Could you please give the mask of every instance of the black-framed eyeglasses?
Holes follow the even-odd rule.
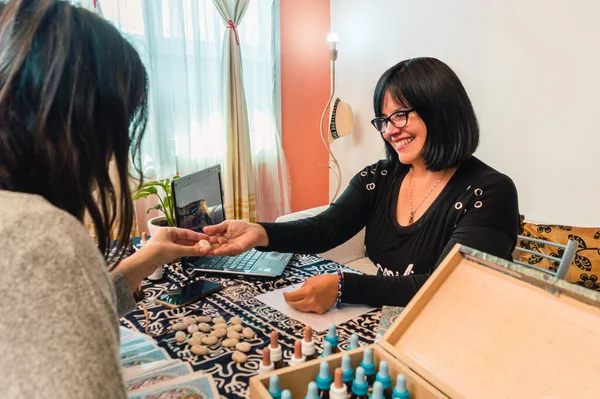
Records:
[[[406,126],[408,122],[409,114],[415,110],[413,108],[408,110],[400,110],[393,113],[386,118],[382,117],[378,117],[373,119],[371,123],[380,133],[384,133],[387,129],[388,125],[388,122],[391,122],[394,127],[398,128],[402,128]]]

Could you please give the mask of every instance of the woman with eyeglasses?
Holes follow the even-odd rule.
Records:
[[[283,295],[288,304],[301,311],[323,313],[333,306],[340,295],[342,302],[377,306],[388,305],[405,306],[457,242],[509,260],[517,239],[519,220],[517,192],[512,180],[473,156],[479,142],[479,129],[475,113],[468,96],[457,75],[445,63],[433,58],[416,58],[403,61],[392,67],[383,74],[376,85],[373,104],[376,117],[371,122],[385,143],[386,159],[366,167],[355,176],[339,199],[324,212],[314,217],[283,223],[250,223],[231,221],[204,229],[216,245],[210,254],[236,254],[254,247],[265,250],[300,253],[320,253],[344,243],[366,226],[365,246],[368,256],[378,269],[378,274],[373,276],[344,273],[322,275],[309,278],[300,289]]]
[[[2,291],[0,311],[0,397],[8,398],[127,398],[121,371],[118,318],[136,307],[132,293],[157,266],[181,256],[200,256],[208,252],[197,244],[205,236],[192,231],[173,228],[160,229],[140,251],[124,259],[132,227],[133,216],[129,172],[129,153],[138,154],[147,118],[148,77],[139,55],[112,25],[89,11],[71,5],[66,1],[14,0],[0,4],[0,285]],[[94,243],[82,223],[86,212],[94,222],[98,244]],[[119,237],[115,246],[110,244],[110,229],[117,226]],[[113,180],[108,172],[112,161],[119,177]],[[134,157],[135,165],[140,166],[139,157]],[[114,266],[108,271],[107,258]]]

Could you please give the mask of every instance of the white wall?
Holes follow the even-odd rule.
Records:
[[[460,77],[470,96],[480,121],[482,140],[476,155],[514,180],[519,192],[521,212],[530,220],[585,226],[600,226],[600,128],[600,19],[600,2],[596,0],[572,0],[568,2],[553,0],[507,0],[503,1],[475,0],[434,1],[366,0],[331,0],[331,30],[339,34],[337,72],[337,94],[354,108],[355,116],[354,136],[340,139],[331,147],[343,167],[342,188],[358,170],[384,156],[382,140],[368,121],[373,117],[372,96],[376,81],[387,68],[404,59],[419,56],[434,56],[449,64]],[[335,178],[331,177],[330,186],[335,188]]]

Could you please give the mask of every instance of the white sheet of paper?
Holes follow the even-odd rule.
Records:
[[[334,305],[328,312],[323,315],[319,315],[314,313],[306,313],[298,311],[294,309],[286,303],[283,296],[283,292],[288,292],[296,290],[303,285],[300,283],[259,295],[255,298],[277,310],[291,318],[301,322],[306,325],[311,326],[313,330],[317,332],[326,331],[331,324],[338,325],[359,316],[374,310],[375,308],[359,305],[348,305],[344,304],[341,309],[336,309]]]

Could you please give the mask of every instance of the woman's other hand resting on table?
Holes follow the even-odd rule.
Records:
[[[130,289],[135,291],[143,279],[151,274],[159,266],[172,261],[177,258],[184,256],[206,256],[209,250],[201,246],[197,243],[201,240],[209,238],[206,235],[186,229],[171,227],[160,228],[151,238],[146,245],[134,254],[121,261],[118,267],[124,275]]]
[[[302,312],[311,312],[319,314],[324,314],[335,304],[337,296],[338,286],[338,276],[335,274],[325,274],[311,277],[306,280],[302,287],[295,291],[283,293],[285,301],[293,308]]]

